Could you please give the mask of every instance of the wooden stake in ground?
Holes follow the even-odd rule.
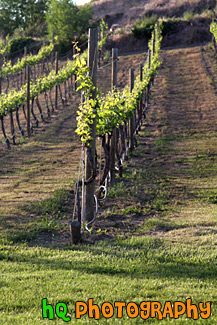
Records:
[[[132,116],[130,120],[129,127],[129,148],[131,152],[134,148],[134,129],[135,131],[134,124],[134,116]],[[132,92],[134,87],[134,69],[130,69],[129,71],[130,83],[130,92]]]
[[[88,51],[88,61],[89,73],[95,88],[92,92],[92,98],[95,99],[97,92],[97,62],[98,40],[98,32],[97,28],[89,28]],[[93,181],[85,186],[85,212],[84,214],[85,222],[89,222],[94,219],[95,211],[95,204],[94,200],[95,188],[95,181]],[[90,152],[93,159],[93,167],[95,170],[95,161],[96,139],[96,117],[95,117],[91,126],[91,137],[92,139],[89,144]],[[85,178],[86,180],[90,178],[93,172],[90,162],[89,162],[86,153],[85,162]]]
[[[156,36],[155,29],[153,31],[153,37],[152,50],[152,55],[154,58],[155,52],[155,40]]]
[[[27,67],[25,67],[24,70],[24,84],[25,84],[27,77]],[[24,57],[28,56],[27,55],[27,48],[25,45],[24,50]]]
[[[3,60],[2,55],[0,55],[0,72],[2,68]],[[2,92],[2,79],[0,76],[0,96]]]
[[[148,64],[150,70],[151,64],[151,51],[152,50],[148,49]]]
[[[117,88],[117,78],[118,62],[117,64],[118,58],[118,50],[117,48],[113,48],[112,51],[112,71],[111,88],[112,90],[116,90]]]
[[[140,125],[142,124],[142,120],[143,106],[143,98],[142,98],[139,103],[139,121]],[[143,81],[143,64],[140,64],[140,81]],[[139,128],[140,130],[140,127]]]
[[[116,144],[116,128],[114,128],[113,131],[111,139],[111,185],[114,185],[115,179],[115,162]],[[117,68],[118,54],[118,50],[117,48],[113,48],[112,51],[112,73],[111,88],[112,90],[116,90],[117,88]]]
[[[58,106],[58,87],[56,84],[55,89],[55,110],[57,110]],[[57,75],[58,73],[58,53],[56,50],[55,55],[55,71]]]
[[[30,113],[30,67],[28,64],[27,69],[27,132],[29,138],[31,135],[31,130]]]

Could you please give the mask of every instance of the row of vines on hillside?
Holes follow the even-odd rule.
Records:
[[[93,122],[93,120],[97,115],[97,135],[101,137],[107,134],[111,135],[113,128],[123,125],[133,116],[135,109],[142,98],[147,87],[151,80],[154,76],[160,64],[159,59],[159,51],[162,37],[160,31],[160,26],[156,25],[155,28],[155,33],[153,33],[152,38],[149,44],[149,48],[151,49],[151,65],[149,68],[149,60],[148,58],[143,69],[143,78],[141,81],[139,75],[137,78],[132,92],[131,93],[128,85],[122,92],[114,90],[110,92],[104,97],[99,93],[95,100],[91,99],[85,101],[85,103],[80,106],[80,110],[78,112],[78,126],[76,131],[80,137],[84,145],[88,146],[91,138],[90,133],[91,133],[90,128]],[[89,92],[86,92],[86,98],[90,96]],[[154,52],[153,54],[152,46],[154,40]],[[155,36],[155,42],[154,39],[154,34]],[[82,83],[81,88],[83,89]]]
[[[51,90],[58,88],[58,94],[59,92],[63,105],[66,98],[67,92],[69,96],[73,89],[76,90],[76,85],[81,85],[77,90],[81,88],[85,91],[92,88],[90,78],[88,75],[87,60],[87,50],[81,55],[77,46],[76,46],[78,53],[70,60],[68,60],[67,64],[61,68],[53,70],[39,78],[33,78],[17,89],[13,89],[6,93],[2,93],[0,99],[0,116],[3,134],[8,147],[10,147],[10,143],[5,131],[4,122],[4,117],[8,115],[10,116],[12,138],[15,145],[14,136],[14,123],[13,112],[16,112],[17,123],[22,136],[23,132],[19,119],[19,112],[22,107],[26,121],[28,116],[28,106],[30,107],[30,113],[34,119],[36,126],[38,126],[38,121],[33,109],[35,101],[38,107],[42,120],[43,120],[42,110],[39,101],[39,95],[44,93],[48,116],[50,115],[48,99],[48,93],[50,98],[50,102],[53,109]],[[1,75],[2,76],[6,74],[6,70],[10,73],[13,69],[14,73],[16,69],[26,68],[26,63],[30,73],[33,72],[32,67],[38,62],[53,51],[53,44],[51,44],[47,47],[43,47],[36,56],[29,56],[25,57],[14,66],[12,67],[10,63],[3,65]],[[102,39],[102,47],[108,34],[104,33]],[[73,87],[72,80],[72,76],[75,76],[76,83]],[[64,96],[61,88],[61,84],[64,84],[65,92]]]
[[[77,129],[76,131],[80,138],[86,153],[86,166],[91,165],[92,169],[91,177],[85,179],[85,175],[82,176],[83,181],[76,184],[76,195],[79,196],[79,185],[86,186],[93,182],[100,185],[95,186],[95,191],[93,203],[104,199],[107,191],[107,187],[112,171],[112,152],[114,152],[116,157],[116,168],[119,172],[121,178],[123,170],[123,162],[127,157],[128,153],[128,149],[132,150],[136,144],[136,135],[140,128],[147,108],[149,95],[154,78],[160,65],[159,54],[162,37],[161,33],[162,23],[155,25],[149,45],[149,54],[146,61],[143,65],[139,75],[135,78],[134,86],[126,86],[122,92],[115,88],[104,96],[103,96],[98,89],[96,98],[91,97],[90,87],[92,91],[91,81],[84,95],[84,101],[79,107],[77,121]],[[97,159],[98,155],[96,151],[93,158],[92,147],[92,126],[96,118],[96,135],[101,141],[101,147],[104,151],[103,164],[100,157],[99,168],[97,166]],[[74,219],[78,219],[80,226],[83,222],[83,227],[89,230],[89,227],[95,219],[95,215],[91,221],[87,215],[87,208],[82,202],[82,210],[78,205],[77,212],[73,215]],[[71,226],[73,243],[75,242],[73,238],[74,230],[74,220]],[[115,147],[112,147],[112,137],[114,137]],[[87,197],[83,197],[83,202],[87,201]],[[78,197],[77,204],[81,201]],[[103,165],[103,171],[101,171],[101,165]],[[76,234],[75,238],[80,237]],[[81,83],[81,89],[84,90]],[[96,202],[96,210],[98,205]],[[87,193],[87,188],[86,191],[81,191]],[[88,202],[88,207],[91,209]],[[97,182],[94,181],[98,178]]]
[[[73,75],[77,74],[80,76],[85,75],[86,69],[87,71],[86,64],[86,59],[78,59],[74,61],[68,61],[66,66],[59,70],[57,75],[55,71],[51,71],[49,75],[41,78],[37,79],[35,83],[31,82],[30,87],[30,100],[36,97],[40,94],[45,92],[53,88],[53,87],[63,83],[67,80]],[[13,111],[15,111],[17,106],[24,105],[27,103],[26,92],[27,85],[25,85],[18,91],[13,90],[7,94],[3,94],[0,98],[0,116],[4,116],[8,114]]]
[[[54,46],[52,42],[51,44],[47,46],[43,46],[39,51],[37,55],[32,55],[32,54],[25,56],[20,60],[17,61],[16,64],[12,65],[11,61],[6,62],[6,60],[1,67],[0,72],[0,77],[5,77],[9,75],[10,74],[14,74],[22,70],[29,65],[29,66],[33,66],[37,64],[52,53]]]
[[[34,55],[30,54],[26,56],[25,56],[20,60],[19,58],[16,63],[16,64],[12,65],[11,61],[6,61],[5,58],[0,68],[0,77],[5,77],[11,74],[14,74],[20,71],[25,69],[28,65],[32,67],[33,66],[37,64],[45,58],[51,54],[54,49],[54,44],[50,42],[50,45],[44,46],[42,46],[38,53],[39,54]],[[107,29],[108,29],[106,24],[105,23],[103,19],[100,23],[100,27],[99,31],[100,37],[99,46],[98,44],[99,51],[104,47],[108,36]],[[4,49],[7,50],[7,47]]]
[[[216,43],[217,41],[217,23],[215,22],[213,22],[210,27],[210,30],[213,35],[214,35]]]
[[[214,39],[214,47],[217,54],[217,22],[215,22],[213,21],[210,27],[210,31],[213,35]]]
[[[59,70],[57,74],[54,70],[47,76],[37,79],[35,83],[31,82],[30,89],[30,99],[38,96],[39,94],[51,89],[53,87],[63,83],[73,75],[77,75],[77,82],[81,84],[78,90],[81,89],[84,91],[92,89],[90,77],[87,74],[88,69],[87,66],[87,51],[81,55],[77,55],[73,61],[68,61],[67,65]],[[27,85],[25,84],[19,91],[13,90],[7,94],[3,94],[0,98],[0,116],[6,115],[12,111],[16,109],[17,106],[24,105],[26,104],[26,91]]]

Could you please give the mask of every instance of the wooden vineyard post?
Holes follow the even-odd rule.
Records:
[[[97,28],[89,28],[88,49],[88,61],[89,73],[95,88],[92,92],[92,99],[95,99],[97,94],[97,62],[98,40],[98,32]],[[92,162],[93,166],[92,167],[86,152],[85,157],[85,179],[88,180],[91,176],[96,177],[92,174],[95,172],[95,161],[96,139],[96,116],[91,125],[91,138],[88,149],[92,157]],[[94,197],[95,193],[95,180],[94,180],[85,186],[85,201],[84,216],[85,222],[89,222],[94,219],[95,211],[95,201]]]
[[[56,84],[55,89],[55,110],[59,109],[58,108],[58,87]],[[56,50],[55,55],[55,71],[57,75],[58,73],[58,53]]]
[[[51,58],[51,64],[53,65],[55,62],[55,52],[53,49],[52,52],[50,56]],[[52,43],[54,46],[54,32],[52,32]]]
[[[155,46],[156,42],[155,39],[156,41],[156,36],[155,29],[154,29],[153,33],[153,37],[152,52],[152,62],[153,62],[155,54]],[[151,88],[153,84],[153,78],[151,78]]]
[[[9,149],[11,148],[9,139],[7,138],[4,125],[4,116],[0,115],[1,123],[1,125],[2,129],[6,144],[7,144],[7,148]],[[3,60],[2,55],[0,55],[0,72],[2,68]],[[0,76],[0,95],[1,97],[2,89],[2,79]]]
[[[116,128],[114,128],[113,131],[111,139],[111,185],[114,185],[115,179],[115,163],[116,145]],[[115,91],[117,88],[117,68],[118,54],[118,50],[117,48],[113,48],[112,51],[112,76],[111,85],[111,89]]]
[[[150,84],[150,80],[149,83],[147,87],[146,88],[145,102],[145,106],[147,110],[149,100],[149,96]],[[152,50],[148,49],[148,67],[149,71],[151,67],[151,51]]]
[[[25,84],[27,77],[27,67],[25,67],[24,70],[24,84]],[[27,55],[27,48],[25,45],[24,50],[24,57],[28,56]]]
[[[74,89],[75,93],[77,89],[77,76],[78,75],[74,74]],[[74,45],[73,48],[73,58],[74,60],[77,53],[76,47]]]
[[[152,50],[148,49],[148,64],[150,70],[151,64],[151,51]]]
[[[0,55],[0,72],[2,70],[2,66],[3,62],[2,55]],[[2,79],[0,76],[0,96],[2,92]]]
[[[143,64],[140,64],[140,81],[144,80],[143,79]]]
[[[155,52],[155,28],[153,31],[153,37],[152,50],[152,55],[154,58]]]
[[[28,64],[27,69],[27,132],[29,138],[31,135],[31,130],[30,113],[30,67]]]
[[[77,220],[73,220],[70,226],[71,229],[72,241],[73,244],[77,244],[80,241],[81,237],[81,223]]]
[[[138,120],[139,118],[139,123],[140,127],[142,125],[142,121],[143,107],[143,96],[139,103],[139,115]],[[140,64],[140,80],[142,83],[143,79],[143,64]]]
[[[133,115],[130,120],[129,127],[129,147],[130,151],[133,151],[134,147],[134,115]],[[129,73],[131,74],[129,74],[130,80],[130,92],[132,93],[134,86],[134,69],[130,69]]]
[[[117,75],[118,63],[117,65],[118,57],[118,50],[117,48],[113,48],[112,51],[112,75],[111,86],[112,90],[116,90],[117,88]]]
[[[98,54],[98,66],[100,69],[101,59],[102,49],[99,49]],[[102,38],[101,37],[101,31],[99,27],[98,32],[98,42],[100,42]]]

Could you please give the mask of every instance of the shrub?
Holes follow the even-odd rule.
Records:
[[[132,32],[136,38],[140,39],[141,38],[145,37],[150,38],[151,36],[151,34],[154,28],[155,23],[156,23],[158,18],[157,15],[153,14],[150,16],[145,16],[141,19],[136,21],[133,26]]]
[[[10,56],[10,58],[12,57],[14,53],[17,54],[17,52],[23,50],[26,45],[28,47],[31,43],[31,45],[35,43],[35,41],[30,37],[17,37],[10,40],[9,39],[9,35],[6,39],[6,41],[5,43],[2,39],[0,42],[0,51],[1,55],[5,56],[7,54],[12,54],[12,56]]]
[[[172,19],[168,18],[167,20],[162,22],[162,35],[163,37],[170,33],[175,32],[177,28],[178,20],[176,19]]]
[[[150,38],[151,36],[151,34],[154,28],[154,26],[152,23],[157,21],[157,16],[155,15],[151,15],[153,16],[143,18],[141,21],[137,21],[134,25],[132,31],[135,37],[139,39],[145,37]],[[176,31],[178,22],[180,20],[176,19],[173,19],[169,18],[166,20],[162,21],[162,36],[164,36],[168,34]]]
[[[193,20],[195,16],[193,12],[191,11],[186,11],[183,16],[184,20],[188,20],[189,21]]]
[[[23,50],[26,45],[28,47],[29,45],[34,43],[35,41],[30,37],[16,37],[18,38],[14,38],[10,40],[10,53],[12,53],[18,51]]]

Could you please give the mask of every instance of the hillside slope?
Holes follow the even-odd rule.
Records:
[[[135,52],[144,50],[145,46],[144,43],[147,44],[147,38],[139,32],[133,33],[132,30],[136,23],[137,28],[143,27],[147,23],[148,17],[155,16],[163,18],[166,20],[170,19],[170,24],[168,25],[164,34],[163,47],[180,46],[187,46],[195,44],[199,44],[211,41],[211,35],[209,31],[209,28],[213,13],[216,7],[216,0],[161,0],[137,0],[133,1],[123,0],[118,1],[110,0],[94,0],[93,5],[94,15],[95,19],[103,18],[109,27],[116,25],[117,29],[112,28],[107,46],[109,50],[113,47],[118,47],[120,52],[128,53],[133,51]],[[146,17],[145,22],[142,18]]]
[[[182,17],[186,11],[191,11],[195,13],[200,13],[204,10],[209,9],[213,9],[216,5],[216,0],[152,0],[154,1],[146,0],[121,0],[117,1],[113,0],[96,0],[93,2],[94,6],[94,13],[95,17],[100,18],[104,18],[109,25],[116,23],[120,24],[122,26],[131,27],[135,20],[139,19],[145,15],[157,14],[158,16],[177,17]]]

